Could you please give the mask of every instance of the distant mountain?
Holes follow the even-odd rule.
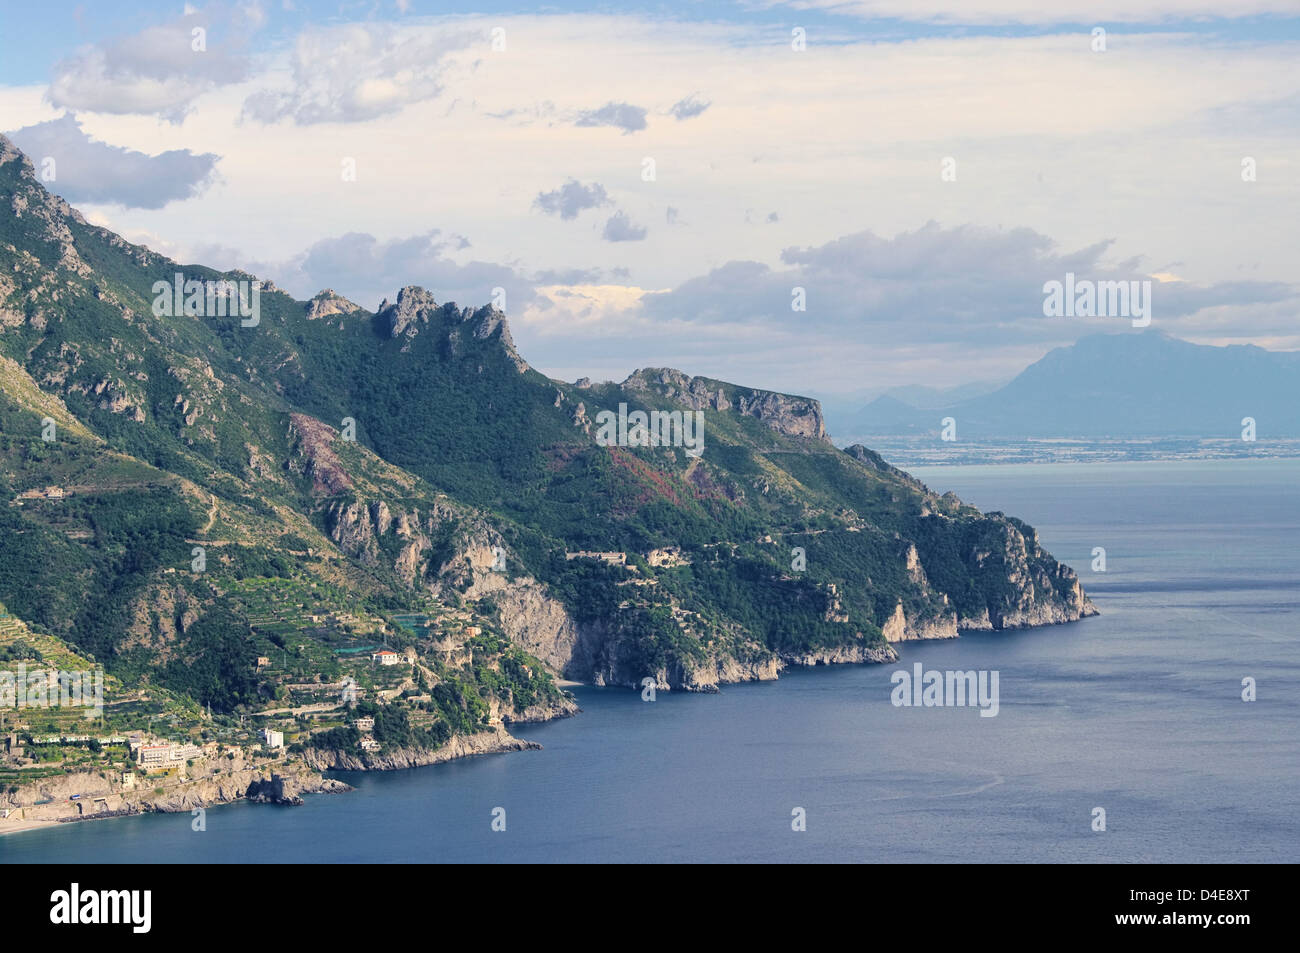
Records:
[[[505,315],[492,307],[461,308],[412,285],[372,312],[329,291],[299,302],[265,282],[248,316],[228,283],[251,292],[250,275],[176,263],[92,224],[42,187],[28,159],[0,136],[0,600],[26,622],[91,654],[126,684],[159,684],[223,713],[259,712],[308,685],[353,675],[376,692],[367,652],[382,641],[404,661],[386,696],[403,715],[373,729],[383,751],[363,750],[346,712],[322,742],[303,724],[298,743],[328,745],[345,764],[405,748],[431,748],[513,718],[540,718],[564,710],[553,676],[610,684],[710,689],[720,682],[774,677],[784,665],[893,660],[896,640],[1073,620],[1094,612],[1073,571],[1050,557],[1024,522],[937,495],[861,446],[842,451],[831,445],[816,401],[652,367],[614,384],[549,380],[516,351]],[[638,415],[648,414],[681,440],[643,446],[634,436]]]
[[[990,393],[927,408],[889,396],[879,397],[838,429],[845,437],[938,433],[942,417],[954,417],[961,438],[1073,438],[1174,437],[1239,438],[1244,417],[1255,418],[1259,438],[1300,436],[1300,352],[1272,352],[1252,345],[1210,346],[1192,344],[1153,330],[1142,332],[1094,335],[1050,352],[1004,386]]]
[[[917,409],[929,409],[943,407],[990,393],[998,389],[1006,383],[1004,379],[997,381],[985,381],[973,382],[949,388],[936,388],[923,385],[907,385],[890,388],[882,393],[880,397],[891,398]]]
[[[821,395],[820,400],[826,418],[828,429],[841,446],[845,441],[839,439],[856,433],[856,421],[870,403],[881,398],[890,398],[899,402],[910,411],[948,406],[952,404],[997,390],[1006,383],[1006,378],[995,381],[980,381],[967,383],[950,388],[939,388],[915,384],[892,387],[884,389],[876,388],[862,390],[851,394],[828,393]]]

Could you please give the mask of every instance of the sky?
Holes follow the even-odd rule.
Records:
[[[503,299],[517,347],[533,366],[557,378],[617,379],[648,365],[849,403],[893,386],[1007,379],[1049,350],[1092,332],[1138,333],[1127,316],[1071,317],[1044,315],[1044,283],[1077,278],[1151,282],[1151,328],[1201,343],[1300,348],[1300,67],[1300,0],[833,0],[527,5],[273,0],[198,5],[46,2],[38,6],[0,3],[0,129],[31,157],[48,185],[94,221],[180,261],[254,272],[303,299],[328,286],[371,310],[409,284],[465,306]]]

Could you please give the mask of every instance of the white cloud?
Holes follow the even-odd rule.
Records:
[[[620,210],[616,212],[607,220],[602,233],[602,237],[605,241],[614,242],[641,241],[645,239],[648,233],[648,229],[635,223],[625,212]]]
[[[610,200],[605,188],[598,183],[587,185],[571,179],[559,188],[548,192],[539,193],[534,202],[534,206],[547,214],[556,215],[565,220],[574,220],[581,211],[610,204]]]
[[[222,86],[242,81],[249,73],[249,62],[237,51],[242,39],[261,22],[255,7],[246,7],[229,14],[214,15],[189,9],[177,20],[85,47],[55,65],[47,96],[54,107],[114,114],[156,114],[178,123],[200,95]]]
[[[677,120],[684,120],[696,117],[708,109],[711,104],[708,100],[703,99],[697,94],[693,94],[678,101],[668,110]]]
[[[328,122],[362,122],[395,113],[411,104],[435,98],[442,90],[447,55],[479,39],[472,31],[431,31],[381,24],[348,24],[307,30],[298,37],[291,58],[291,80],[287,88],[263,89],[249,96],[244,105],[245,116],[268,124],[287,118],[300,125]]]
[[[1281,212],[1300,203],[1300,80],[1293,41],[1244,42],[1197,34],[1113,34],[1107,54],[1093,54],[1084,28],[1044,36],[960,36],[877,42],[844,35],[794,54],[784,28],[602,16],[557,15],[403,19],[401,28],[364,26],[367,46],[348,47],[348,31],[312,33],[297,73],[298,48],[275,60],[258,59],[248,80],[201,95],[178,128],[142,116],[79,115],[89,135],[154,155],[177,146],[221,155],[222,179],[184,211],[98,210],[122,230],[167,235],[184,248],[216,242],[258,262],[290,262],[324,237],[359,233],[376,244],[348,246],[381,277],[357,295],[369,307],[402,283],[425,284],[442,299],[486,300],[474,261],[527,289],[511,305],[518,315],[532,284],[671,289],[638,306],[584,303],[589,341],[540,332],[549,325],[527,322],[515,335],[529,360],[542,368],[616,365],[620,346],[635,349],[638,364],[683,363],[698,372],[800,389],[823,360],[853,362],[845,376],[871,374],[899,383],[921,368],[941,384],[1000,373],[1002,362],[1036,358],[1045,342],[994,332],[985,351],[974,337],[943,345],[925,336],[945,312],[978,309],[984,323],[1007,283],[1012,250],[952,238],[964,222],[994,233],[1051,236],[1049,256],[1104,246],[1108,268],[1184,278],[1159,285],[1161,294],[1225,293],[1224,301],[1185,316],[1180,327],[1216,335],[1285,337],[1286,302],[1250,302],[1231,281],[1292,282],[1300,219]],[[800,321],[742,322],[740,305],[771,287],[788,316],[790,273],[813,277],[819,308],[839,282],[845,299],[900,309],[879,342],[853,323],[817,323],[846,312],[843,304]],[[601,188],[611,204],[603,214],[533,215],[534,202],[570,181]],[[575,126],[576,118],[612,102],[646,110],[643,129]],[[932,289],[911,299],[879,268],[910,250]],[[845,237],[867,233],[891,248],[867,256],[873,271],[858,278],[830,267],[834,254],[862,255]],[[712,281],[721,289],[732,262],[753,263],[736,301],[696,298]],[[605,225],[616,208],[634,229],[655,222],[640,241],[605,241]],[[29,91],[0,91],[0,112],[34,123]],[[261,92],[270,123],[239,125],[245,101]],[[335,282],[323,266],[298,278],[305,294]],[[437,226],[434,246],[407,255],[400,244]],[[678,122],[672,107],[704,97],[709,109]],[[944,241],[898,242],[938,220]],[[491,52],[488,29],[500,25],[509,32],[509,52]],[[1258,159],[1259,181],[1244,184],[1238,171],[1243,155]],[[407,42],[429,54],[418,65],[389,53]],[[452,233],[472,236],[472,250],[440,244]],[[994,275],[990,289],[977,281],[979,254]],[[957,181],[941,179],[942,158],[955,158]],[[355,182],[339,177],[345,156],[358,163]],[[781,249],[803,249],[816,259],[782,261]],[[367,276],[336,255],[335,265],[363,282]],[[657,164],[654,182],[640,177],[647,156]],[[708,322],[690,310],[703,301]],[[334,67],[326,53],[345,47]]]
[[[1300,285],[1277,282],[1238,281],[1203,285],[1155,280],[1136,260],[1113,261],[1108,241],[1063,254],[1050,237],[1026,228],[1002,230],[968,226],[946,228],[935,223],[886,239],[868,231],[845,236],[815,247],[786,248],[780,256],[784,267],[772,268],[756,261],[734,261],[682,283],[671,292],[647,295],[641,302],[651,318],[672,317],[697,323],[796,324],[806,331],[827,334],[868,334],[877,345],[905,346],[912,341],[992,346],[1015,340],[1061,340],[1098,329],[1099,318],[1047,318],[1043,314],[1044,282],[1065,279],[1067,271],[1092,281],[1152,281],[1152,315],[1160,329],[1176,331],[1182,320],[1207,308],[1286,304],[1293,312],[1300,309]],[[803,289],[804,311],[793,310],[794,288]]]
[[[59,119],[27,126],[9,133],[11,140],[32,159],[48,188],[73,203],[115,204],[142,209],[159,209],[172,202],[197,196],[213,182],[218,156],[212,153],[196,154],[188,150],[172,150],[156,155],[119,147],[93,139],[84,132],[75,117],[68,114]],[[42,164],[50,160],[53,180],[45,180]]]
[[[327,285],[373,311],[383,297],[392,298],[400,287],[417,284],[433,292],[439,301],[453,301],[462,306],[479,306],[491,300],[495,287],[503,287],[517,306],[522,306],[532,298],[532,282],[509,266],[476,260],[461,261],[456,258],[467,246],[462,238],[433,229],[420,235],[383,241],[370,234],[355,232],[320,240],[278,270],[281,274],[272,278],[305,299]]]
[[[611,126],[622,129],[626,135],[646,128],[646,109],[623,102],[610,102],[596,109],[583,110],[575,121],[575,125],[583,127]]]

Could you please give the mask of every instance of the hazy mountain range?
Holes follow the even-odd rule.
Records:
[[[939,432],[943,417],[953,417],[962,439],[1181,437],[1211,439],[1240,438],[1243,417],[1255,419],[1258,438],[1300,436],[1300,352],[1271,352],[1253,345],[1207,346],[1182,341],[1152,329],[1140,332],[1090,335],[1072,345],[1054,349],[1004,385],[979,394],[896,389],[872,401],[856,413],[830,417],[829,425],[836,436],[857,439],[870,435],[918,435]]]

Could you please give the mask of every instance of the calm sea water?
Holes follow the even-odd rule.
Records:
[[[352,794],[312,797],[298,809],[237,804],[208,811],[206,832],[192,832],[188,814],[76,824],[0,838],[0,859],[6,863],[63,862],[643,861],[1228,862],[1300,861],[1300,460],[1228,462],[929,468],[916,473],[935,490],[951,490],[983,509],[1002,509],[1035,524],[1046,547],[1078,570],[1103,615],[1077,624],[902,646],[902,665],[838,667],[788,673],[775,683],[726,687],[718,696],[660,693],[653,704],[628,691],[579,689],[580,717],[517,730],[546,748],[401,772],[342,776],[359,789]],[[1000,713],[983,719],[974,708],[894,708],[890,703],[890,673],[918,661],[928,669],[986,669],[1000,672]],[[1096,545],[1107,550],[1107,573],[1089,571]],[[1258,701],[1241,701],[1241,680],[1257,680]],[[1106,809],[1107,831],[1091,830],[1093,808]],[[790,830],[795,807],[806,809],[807,830]],[[506,831],[490,829],[495,807],[506,808]]]

